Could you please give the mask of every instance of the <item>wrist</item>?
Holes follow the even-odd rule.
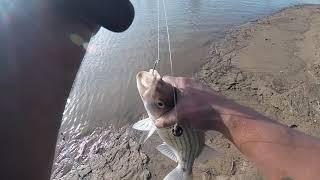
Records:
[[[257,127],[255,127],[260,120],[266,119],[267,118],[258,113],[250,108],[240,105],[230,100],[226,99],[226,100],[219,104],[219,107],[212,106],[218,113],[220,118],[218,118],[219,120],[217,131],[221,132],[226,138],[235,143],[239,143],[244,142],[248,138],[249,132],[253,132],[253,130]]]
[[[245,127],[248,119],[245,117],[248,115],[237,113],[239,112],[231,111],[226,111],[223,113],[221,113],[221,125],[220,132],[229,140],[235,143],[242,141],[244,141],[239,139],[240,137],[243,138],[244,136],[242,135]]]
[[[261,142],[276,142],[282,144],[288,144],[288,140],[289,136],[288,129],[287,127],[260,114],[256,113],[251,114],[251,113],[230,112],[228,115],[223,115],[222,121],[224,128],[222,132],[226,138],[232,142],[242,151],[242,147],[249,143],[254,144]]]

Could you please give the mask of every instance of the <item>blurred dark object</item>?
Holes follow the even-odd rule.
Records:
[[[135,13],[134,8],[132,4],[129,0],[57,0],[58,6],[58,10],[69,15],[80,19],[84,21],[89,25],[97,25],[102,26],[107,29],[114,32],[122,32],[128,29],[132,23],[134,18]]]
[[[289,127],[291,128],[295,128],[299,127],[295,124],[294,124]]]

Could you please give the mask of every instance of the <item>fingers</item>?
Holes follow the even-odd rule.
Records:
[[[178,88],[186,88],[188,87],[201,90],[205,90],[207,92],[216,92],[207,84],[201,83],[201,82],[193,78],[179,77],[165,76],[161,79],[166,82]]]
[[[165,76],[161,79],[164,81],[176,87],[182,88],[187,86],[191,84],[189,83],[194,83],[192,82],[196,81],[190,78],[180,77]]]
[[[177,122],[177,119],[176,114],[174,110],[171,110],[171,111],[165,114],[159,118],[157,119],[155,124],[157,128],[164,128],[172,126]]]
[[[164,75],[166,76],[163,76],[162,80],[168,83],[172,84],[176,83],[177,79],[177,77],[170,76]]]

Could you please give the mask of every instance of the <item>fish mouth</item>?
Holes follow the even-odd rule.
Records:
[[[145,94],[145,92],[154,86],[156,81],[160,80],[161,78],[160,74],[155,70],[151,69],[148,73],[148,71],[141,71],[137,73],[136,78],[138,91],[141,97]]]

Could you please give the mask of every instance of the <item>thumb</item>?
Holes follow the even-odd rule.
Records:
[[[167,113],[163,115],[159,118],[156,120],[155,125],[158,128],[164,128],[172,126],[177,122],[177,119],[176,114],[174,109],[173,109]]]

